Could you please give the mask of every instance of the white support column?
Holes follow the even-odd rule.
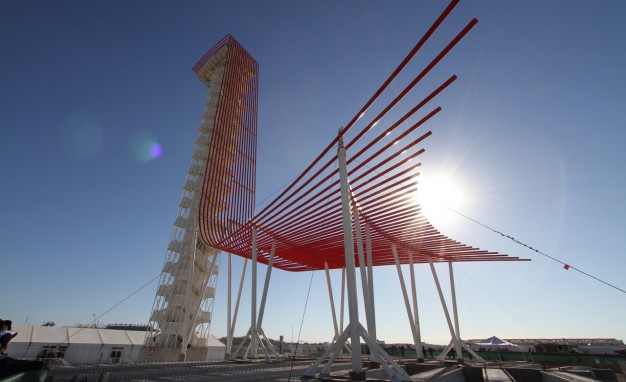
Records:
[[[230,335],[231,337],[231,341],[232,343],[232,338],[234,334],[235,326],[238,315],[238,311],[240,303],[246,271],[248,260],[249,259],[245,259],[244,262],[241,275],[239,288],[238,290],[238,294],[233,315],[233,320],[231,326],[231,331]]]
[[[247,342],[250,337],[250,329],[248,329],[248,330],[242,341],[240,343],[234,352],[232,356],[233,361],[234,360],[239,352],[239,351]],[[242,358],[246,361],[249,353],[250,347],[249,344],[245,351]]]
[[[231,354],[231,358],[236,358],[237,350],[235,353],[231,353],[232,348],[232,341],[234,334],[235,326],[238,314],[239,305],[240,305],[241,298],[245,276],[248,260],[249,259],[244,260],[240,282],[237,299],[235,306],[235,309],[233,315],[233,320],[230,326],[230,331],[227,335],[230,337],[230,341],[231,347],[226,349],[226,352]]]
[[[269,362],[272,356],[276,357],[277,359],[281,357],[275,350],[269,339],[265,335],[262,326],[263,319],[271,275],[276,248],[276,240],[273,240],[268,263],[266,274],[261,302],[259,309],[259,314],[256,327],[256,336],[265,354],[265,359]]]
[[[342,348],[345,343],[350,336],[349,328],[346,328],[334,343],[332,343],[326,351],[315,361],[311,365],[303,375],[304,377],[314,378],[316,374],[317,368],[326,358],[330,356],[330,357],[320,373],[321,376],[326,376],[330,374],[330,369],[335,358],[339,355]]]
[[[365,258],[359,212],[355,204],[352,209],[354,223],[354,227],[356,235],[359,264],[361,280],[363,297],[365,307],[366,321],[368,332],[372,330],[371,315],[371,306],[369,296],[369,291],[368,282],[365,265]]]
[[[389,382],[408,382],[412,381],[411,377],[394,361],[392,357],[385,353],[384,351],[368,333],[359,322],[358,327],[358,332],[365,342],[372,350],[372,358],[376,360],[387,373],[389,377]],[[337,341],[332,344],[319,358],[310,365],[308,369],[304,372],[303,377],[310,378],[315,378],[317,367],[329,356],[328,362],[324,366],[319,374],[321,377],[330,375],[332,363],[339,353],[341,348],[350,336],[350,328],[348,327],[339,337]]]
[[[374,340],[377,340],[376,330],[375,307],[373,274],[372,255],[372,249],[371,236],[370,225],[366,220],[365,225],[366,251],[367,262],[368,272],[368,283],[370,300],[371,316],[372,326],[369,333]]]
[[[346,280],[346,270],[344,266],[342,269],[341,298],[340,317],[339,331],[345,330],[344,321],[345,299],[345,294],[346,288],[345,284]],[[340,352],[341,356],[343,353],[344,347],[346,351],[351,354],[351,348],[346,340],[344,346]]]
[[[457,308],[455,288],[453,272],[452,262],[448,262],[451,289],[453,310],[453,315],[454,319],[455,329],[457,340],[455,344],[455,351],[458,359],[462,359],[462,348],[460,342],[461,334],[460,336],[459,326],[458,313]]]
[[[251,329],[250,327],[251,338],[250,347],[251,351],[250,353],[252,358],[257,358],[257,336],[256,338],[257,329],[256,325],[257,319],[257,300],[256,302],[257,294],[257,226],[252,226],[252,255],[251,282]]]
[[[344,253],[346,269],[348,296],[349,318],[350,335],[352,352],[352,372],[358,374],[362,372],[362,363],[360,347],[360,337],[358,331],[359,318],[358,315],[358,303],[356,289],[356,280],[354,260],[354,245],[352,231],[352,222],[350,210],[350,196],[347,175],[346,150],[343,144],[343,139],[339,138],[338,156],[340,179],[343,223],[344,239]]]
[[[364,329],[360,323],[359,325],[360,335],[362,336],[365,342],[369,345],[372,350],[372,356],[381,366],[387,372],[390,382],[396,382],[413,381],[406,371],[395,362],[392,357],[388,355]]]
[[[243,355],[243,359],[247,359],[249,354],[255,360],[258,356],[258,347],[260,346],[265,355],[266,361],[270,361],[273,355],[276,359],[280,359],[280,355],[275,350],[273,346],[263,332],[262,325],[269,287],[275,254],[276,246],[276,240],[273,241],[268,261],[268,265],[260,304],[257,318],[256,305],[256,264],[258,263],[257,234],[256,226],[252,232],[253,243],[252,248],[252,276],[253,282],[252,287],[251,318],[252,322],[249,330],[231,357],[231,359],[235,359],[239,351],[247,342],[249,338],[250,341]],[[240,295],[243,284],[243,273],[242,275],[242,282],[240,285]],[[244,274],[245,272],[245,263],[244,265]],[[239,304],[239,296],[237,304]]]
[[[413,310],[415,329],[417,342],[416,347],[416,353],[418,359],[423,359],[424,357],[421,344],[421,333],[417,300],[416,286],[415,277],[413,255],[410,249],[408,253],[409,261],[411,282],[412,296]]]
[[[264,283],[264,287],[261,302],[259,309],[259,316],[257,322],[257,330],[261,330],[265,307],[267,295],[268,290],[271,277],[272,267],[273,269],[273,263],[276,247],[276,242],[277,241],[273,240],[268,263],[267,268],[266,275]]]
[[[309,378],[314,378],[317,372],[317,368],[327,357],[331,356],[327,364],[323,369],[322,374],[330,372],[330,368],[334,359],[340,352],[339,348],[343,347],[349,337],[351,341],[351,366],[350,379],[355,380],[365,379],[365,374],[362,370],[361,348],[360,341],[361,336],[370,349],[372,357],[377,360],[386,371],[391,382],[411,382],[410,376],[388,355],[384,351],[360,324],[358,320],[358,303],[356,291],[356,275],[354,259],[354,247],[350,206],[350,198],[347,175],[346,160],[346,151],[343,145],[343,139],[339,138],[338,156],[341,191],[342,213],[344,236],[344,254],[346,267],[349,313],[349,324],[336,341],[306,370],[303,376]]]
[[[415,325],[410,305],[406,288],[399,258],[397,251],[396,245],[392,243],[391,246],[392,252],[398,275],[405,304],[405,306],[413,338],[416,349],[421,349],[421,345],[418,341],[418,338],[416,334]]]
[[[479,361],[483,361],[483,359],[479,356],[468,346],[462,342],[459,333],[459,328],[457,311],[456,306],[456,296],[451,263],[449,263],[453,305],[455,324],[455,329],[453,327],[437,275],[431,257],[428,257],[431,270],[439,295],[444,312],[452,338],[450,343],[446,349],[438,357],[438,359],[443,360],[448,353],[453,348],[455,348],[456,355],[458,360],[462,361],[463,358],[462,349],[464,349]]]
[[[332,364],[337,357],[341,354],[346,343],[349,336],[349,331],[345,330],[340,336],[337,336],[336,342],[332,346],[333,350],[329,353],[330,355],[328,360],[320,372],[320,376],[329,376],[331,372],[331,368]],[[344,346],[339,346],[339,344],[343,344]],[[331,347],[328,348],[331,350]]]
[[[342,274],[341,293],[341,297],[340,318],[340,327],[339,325],[340,330],[344,330],[345,329],[344,324],[344,318],[345,298],[345,278],[346,274],[345,272],[345,268],[342,268]]]
[[[331,282],[329,269],[327,261],[324,262],[325,268],[326,276],[330,303],[333,322],[334,332],[335,334],[333,338],[336,341],[339,336],[339,332],[335,310],[335,306],[334,302]]]
[[[227,281],[227,336],[225,358],[226,360],[230,359],[230,351],[232,347],[232,335],[231,337],[232,329],[232,292],[232,254],[229,253],[228,256]]]
[[[428,257],[432,274],[437,288],[441,303],[446,319],[452,339],[452,343],[456,344],[459,342],[452,324],[445,300],[442,291],[431,257]],[[440,354],[439,358],[443,359],[448,352],[444,352]],[[459,355],[462,356],[462,354]]]

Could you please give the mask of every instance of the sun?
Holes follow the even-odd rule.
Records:
[[[422,174],[418,180],[418,189],[416,195],[416,200],[422,209],[422,212],[429,221],[436,227],[449,224],[451,219],[455,213],[451,210],[460,210],[465,200],[463,190],[452,177],[446,174],[440,174],[433,176],[429,176]]]

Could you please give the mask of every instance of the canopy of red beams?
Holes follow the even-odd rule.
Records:
[[[430,131],[420,133],[422,127],[441,111],[441,107],[431,105],[434,99],[457,79],[455,75],[439,80],[429,78],[428,83],[440,84],[421,91],[422,96],[406,96],[417,92],[416,87],[432,70],[463,38],[478,21],[473,19],[444,45],[430,62],[406,75],[406,67],[452,11],[458,1],[454,0],[447,7],[396,69],[307,169],[303,172],[276,198],[233,234],[217,242],[210,241],[210,235],[203,235],[208,244],[224,251],[250,258],[252,248],[252,227],[256,225],[258,232],[258,260],[267,264],[273,241],[276,245],[274,266],[289,271],[303,271],[324,269],[326,261],[331,269],[345,267],[341,200],[336,150],[340,136],[346,142],[348,174],[353,209],[357,210],[362,229],[367,225],[371,240],[372,266],[394,264],[391,244],[397,245],[400,263],[408,264],[410,252],[415,263],[428,262],[429,257],[435,262],[472,261],[519,261],[519,258],[473,248],[444,236],[430,224],[423,214],[415,197],[420,163],[416,160],[425,150],[420,146],[431,135]],[[392,81],[409,76],[405,85],[394,86],[403,89],[396,96],[380,96],[389,92]],[[217,214],[218,212],[204,209],[200,214]],[[356,240],[356,225],[353,218],[353,234]],[[376,115],[366,121],[365,113]]]

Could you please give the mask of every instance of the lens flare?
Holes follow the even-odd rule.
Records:
[[[156,143],[152,145],[150,149],[150,156],[154,159],[155,159],[161,156],[163,151],[162,147],[160,144]]]
[[[441,175],[431,178],[420,176],[419,183],[418,192],[416,196],[417,201],[420,205],[425,216],[435,226],[447,224],[453,213],[450,209],[458,209],[463,203],[464,198],[462,190],[449,177]]]
[[[161,156],[163,151],[162,146],[157,141],[156,137],[148,131],[140,131],[130,138],[130,156],[136,161],[140,163],[146,163]]]

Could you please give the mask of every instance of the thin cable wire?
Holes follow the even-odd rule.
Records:
[[[536,334],[538,338],[543,339],[544,337],[538,332],[528,324],[520,317],[507,306],[498,299],[479,283],[467,273],[461,269],[462,273],[479,287],[487,294],[491,297],[503,307],[529,329]]]
[[[311,276],[304,308],[301,321],[296,344],[294,351],[294,355],[292,359],[290,370],[288,378],[288,381],[290,381],[294,364],[295,356],[297,353],[297,349],[300,341],[300,337],[302,329],[306,311],[310,294],[313,277],[315,270],[313,270],[311,274]]]
[[[572,269],[577,271],[583,274],[619,291],[626,294],[626,290],[620,288],[599,278],[594,276],[560,260],[545,253],[525,243],[518,240],[513,237],[495,229],[455,210],[451,208],[446,206],[446,208],[455,213],[480,225],[504,237],[509,239],[517,244],[525,247],[550,259],[563,265],[567,269]]]
[[[159,274],[136,290],[119,302],[101,314],[92,321],[85,327],[82,327],[72,335],[67,337],[67,339],[62,342],[57,344],[57,346],[69,341],[70,338],[77,334],[84,329],[91,327],[94,324],[101,318],[120,305],[146,287],[157,279],[162,275]]]
[[[294,177],[285,183],[269,195],[255,205],[255,210],[260,208],[266,201],[275,195],[279,192],[284,189],[296,179],[296,175]]]
[[[462,288],[458,288],[461,292],[465,301],[467,302],[467,306],[468,306],[478,326],[480,331],[483,338],[488,338],[485,336],[485,332],[471,304],[470,300],[467,296],[465,292],[465,288],[460,287]],[[458,280],[457,278],[457,282],[458,284]]]
[[[449,210],[492,231],[504,237],[509,239],[517,244],[525,247],[552,260],[561,264],[567,269],[572,269],[597,281],[602,283],[623,293],[626,294],[626,290],[620,288],[614,285],[588,273],[561,260],[551,256],[527,244],[516,239],[510,235],[508,235],[474,219],[466,215],[447,206],[444,207]],[[358,163],[360,161],[354,160]],[[366,164],[364,167],[368,167]]]

